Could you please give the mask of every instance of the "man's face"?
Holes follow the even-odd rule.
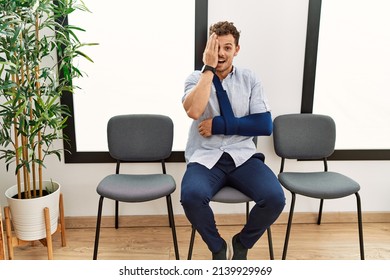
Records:
[[[228,35],[218,36],[219,47],[218,50],[218,63],[216,69],[219,72],[226,74],[230,72],[232,67],[233,61],[234,56],[236,56],[239,50],[239,46],[236,45],[235,42],[233,35],[229,34]]]

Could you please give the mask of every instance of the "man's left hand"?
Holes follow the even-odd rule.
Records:
[[[204,137],[210,137],[212,134],[212,118],[208,118],[210,119],[203,120],[198,126],[198,130],[200,135]]]

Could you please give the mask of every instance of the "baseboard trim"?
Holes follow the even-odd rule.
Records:
[[[120,227],[151,227],[168,226],[168,219],[167,215],[137,215],[133,216],[120,216]],[[324,212],[322,216],[322,223],[357,223],[357,216],[356,212]],[[94,228],[96,227],[96,217],[91,216],[85,217],[78,216],[76,217],[65,217],[65,225],[67,229]],[[243,225],[245,222],[245,214],[216,214],[215,218],[218,225]],[[390,212],[365,212],[363,215],[363,223],[390,223]],[[317,223],[317,213],[298,212],[294,214],[293,222],[302,224]],[[188,226],[190,225],[187,219],[184,215],[175,215],[175,226]],[[103,216],[101,226],[107,228],[114,227],[114,216]],[[286,224],[288,219],[288,213],[283,212],[275,223],[278,224]]]

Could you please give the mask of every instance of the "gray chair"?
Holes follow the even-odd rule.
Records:
[[[336,199],[346,197],[354,194],[356,196],[359,238],[360,252],[360,256],[363,261],[364,257],[363,231],[361,205],[360,197],[358,192],[360,188],[359,184],[350,178],[340,173],[328,171],[327,158],[334,152],[336,135],[336,128],[334,120],[330,117],[325,115],[311,114],[289,114],[279,116],[274,119],[273,134],[275,152],[281,159],[281,163],[280,172],[278,178],[283,187],[292,193],[292,198],[289,215],[283,251],[282,260],[286,259],[287,252],[290,233],[293,216],[296,194],[313,198],[320,199],[320,204],[317,225],[321,223],[323,205],[324,199]],[[284,172],[285,159],[294,159],[302,162],[304,160],[322,160],[324,164],[324,170],[317,172]]]
[[[167,205],[169,222],[172,232],[176,260],[179,260],[179,253],[175,225],[171,198],[171,194],[176,190],[176,184],[174,179],[171,175],[167,174],[164,160],[170,156],[173,142],[173,122],[169,117],[161,115],[143,114],[134,114],[132,115],[121,115],[112,117],[109,121],[107,127],[107,131],[108,147],[111,157],[117,161],[116,168],[116,173],[107,176],[97,185],[97,192],[100,196],[98,210],[95,240],[93,259],[97,259],[101,221],[103,202],[104,198],[115,200],[115,228],[119,228],[119,202],[136,203],[150,201],[165,197]],[[162,168],[162,173],[154,174],[120,174],[120,166],[121,162],[161,162]]]
[[[246,221],[248,220],[249,214],[249,203],[253,200],[241,192],[229,186],[226,186],[220,190],[215,196],[210,200],[214,202],[227,203],[246,203]],[[195,239],[196,231],[195,227],[192,226],[192,229],[188,254],[187,260],[191,260],[192,256],[193,248]],[[269,227],[267,231],[270,258],[272,261],[274,258],[272,239],[271,230]]]

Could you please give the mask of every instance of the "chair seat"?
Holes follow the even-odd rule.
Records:
[[[252,201],[252,199],[236,189],[228,186],[227,186],[223,188],[218,192],[218,193],[213,196],[211,200],[215,202],[230,203],[239,203],[248,202]]]
[[[113,174],[107,176],[101,181],[97,187],[97,193],[104,197],[123,202],[142,202],[157,199],[168,195],[174,192],[176,188],[175,181],[171,175],[165,174],[148,174],[144,175],[120,174]]]
[[[314,198],[325,199],[333,199],[348,196],[357,192],[360,190],[360,185],[350,178],[341,174],[334,172],[313,172],[309,173],[291,172],[283,172],[278,175],[280,183],[288,190],[294,193]]]

